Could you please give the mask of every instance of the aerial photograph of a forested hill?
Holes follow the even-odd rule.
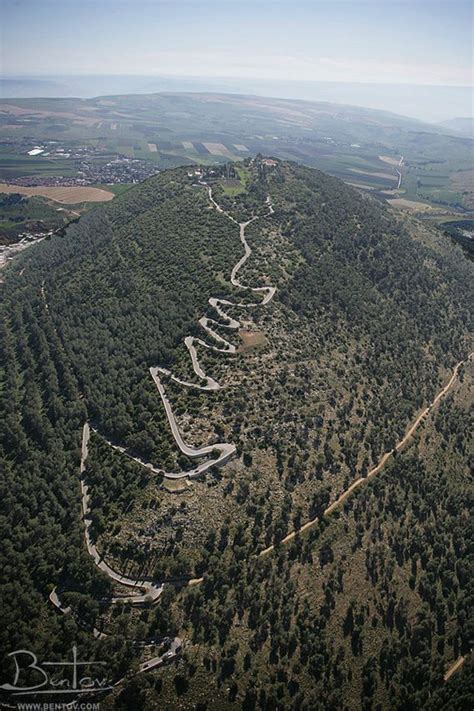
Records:
[[[471,7],[467,2],[346,0],[177,3],[119,0],[112,14],[108,1],[6,0],[1,9],[6,52],[0,109],[0,487],[0,707],[7,709],[83,709],[115,711],[466,711],[474,706],[472,413],[474,401],[473,137],[470,98]]]

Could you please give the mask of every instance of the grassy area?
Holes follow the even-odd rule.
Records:
[[[241,194],[245,191],[245,186],[238,180],[221,180],[220,184],[225,194],[231,197]]]
[[[130,189],[134,184],[119,183],[121,184],[97,184],[93,186],[102,189],[107,190],[113,193],[117,196],[122,194]]]
[[[238,165],[238,163],[235,167],[235,169],[239,177],[240,182],[242,183],[244,187],[247,187],[247,185],[251,178],[251,176],[249,168],[243,165]]]

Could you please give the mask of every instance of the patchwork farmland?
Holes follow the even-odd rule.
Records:
[[[104,97],[95,99],[11,99],[0,101],[0,122],[3,138],[0,148],[0,181],[32,186],[119,183],[134,183],[168,167],[198,164],[211,165],[244,158],[259,153],[296,161],[322,170],[360,188],[377,193],[380,197],[430,205],[439,210],[464,210],[474,205],[472,174],[473,143],[470,139],[452,135],[446,130],[399,116],[361,108],[321,103],[221,94],[161,94]]]

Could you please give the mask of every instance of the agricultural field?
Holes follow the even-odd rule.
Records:
[[[0,181],[9,182],[29,178],[38,184],[42,177],[52,181],[80,180],[87,183],[134,183],[149,177],[153,171],[176,166],[198,164],[209,166],[242,159],[260,153],[294,161],[323,170],[355,186],[378,194],[383,198],[400,198],[445,209],[469,210],[474,204],[472,176],[473,140],[459,135],[450,135],[449,130],[385,112],[327,103],[220,94],[159,94],[100,97],[93,99],[11,99],[0,101],[0,123],[3,139],[0,145]]]
[[[0,193],[9,194],[19,193],[28,196],[41,196],[62,204],[74,204],[86,202],[106,202],[114,198],[114,193],[97,187],[81,186],[50,186],[35,186],[31,187],[11,185],[0,183]]]

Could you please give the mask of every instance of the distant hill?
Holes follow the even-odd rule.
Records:
[[[332,102],[339,104],[354,105],[393,112],[427,121],[441,121],[453,115],[466,116],[472,103],[472,88],[465,86],[441,86],[330,81],[281,80],[192,76],[88,75],[13,76],[0,76],[0,94],[3,98],[34,97],[62,98],[66,97],[91,98],[103,95],[148,94],[165,91],[172,92],[202,92],[244,94],[312,101]]]
[[[4,542],[1,564],[8,578],[0,634],[2,656],[14,649],[33,649],[39,658],[67,658],[73,640],[82,659],[105,659],[108,680],[122,680],[105,699],[108,708],[310,708],[427,708],[434,693],[442,694],[444,670],[470,649],[469,605],[472,581],[469,575],[468,392],[473,373],[469,364],[473,265],[447,238],[325,174],[294,163],[260,157],[234,164],[165,170],[86,214],[75,225],[22,253],[3,273],[1,411],[3,477],[1,533]],[[151,674],[136,672],[169,644],[164,638],[179,639],[183,649]],[[139,586],[167,582],[158,601],[132,602],[137,590],[124,587],[122,574]],[[196,451],[204,447],[212,464],[195,478]],[[230,458],[213,467],[223,443],[233,447]],[[82,438],[86,421],[93,431],[87,448]],[[86,492],[88,544],[82,517]],[[414,436],[396,449],[414,422]],[[95,563],[105,560],[115,578]],[[97,546],[97,562],[87,551]]]

